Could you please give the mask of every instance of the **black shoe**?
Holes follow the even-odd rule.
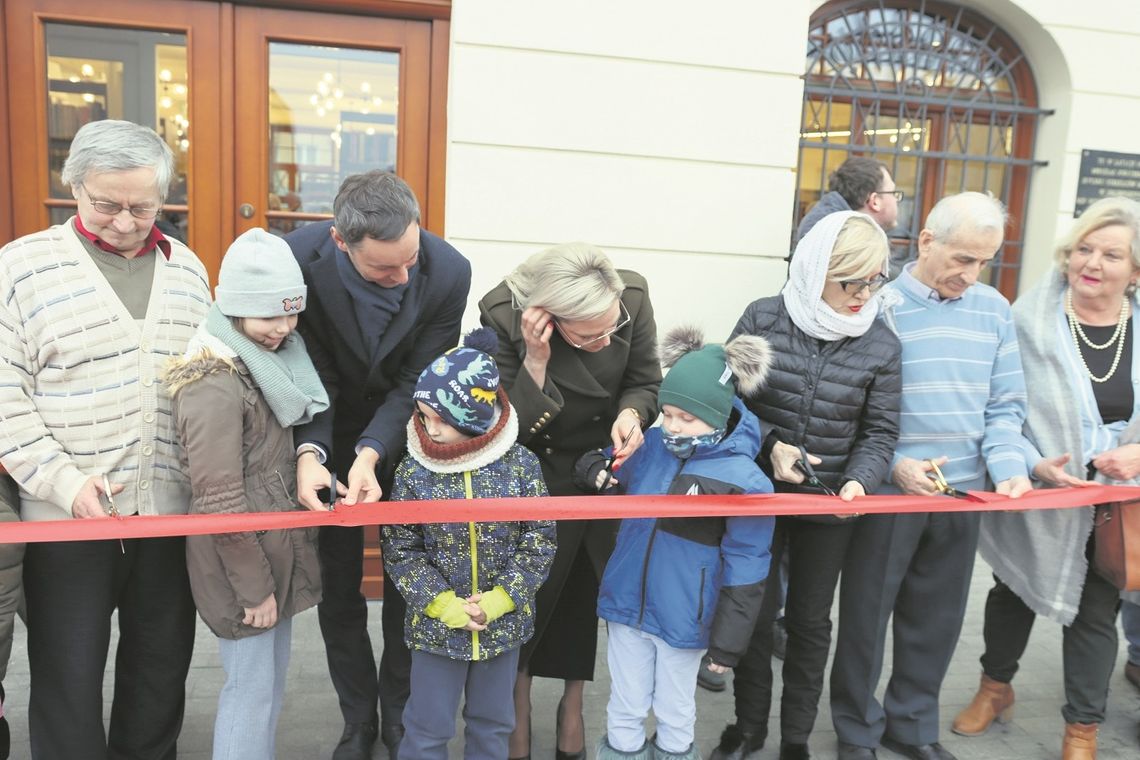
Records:
[[[787,743],[781,742],[779,760],[810,760],[811,756],[808,747],[807,743]]]
[[[396,760],[399,747],[405,732],[403,724],[385,724],[380,727],[380,740],[387,749],[390,760]]]
[[[957,760],[955,756],[943,747],[940,743],[936,742],[930,744],[916,745],[906,744],[884,735],[881,741],[882,746],[897,754],[916,760]]]
[[[2,712],[2,706],[6,696],[2,684],[0,684],[0,760],[7,760],[10,756],[10,729],[7,721]]]
[[[709,760],[742,760],[749,755],[763,748],[766,738],[766,732],[743,730],[739,728],[737,724],[729,724],[722,733],[719,744],[709,756]]]
[[[838,744],[838,751],[837,756],[838,760],[876,760],[877,757],[875,749],[846,743],[841,741]]]
[[[559,702],[557,709],[556,716],[555,755],[555,760],[586,760],[587,755],[585,747],[585,741],[584,728],[585,722],[583,716],[583,732],[582,741],[583,745],[581,750],[574,752],[565,752],[557,746],[561,734],[562,716],[564,705],[564,696]]]
[[[332,755],[332,760],[371,760],[371,748],[378,736],[377,722],[366,722],[364,723],[347,723],[345,727],[341,738]]]
[[[1125,679],[1131,684],[1138,689],[1140,689],[1140,664],[1129,661],[1125,663],[1124,672]]]
[[[725,674],[721,673],[716,673],[707,668],[712,659],[706,655],[702,659],[697,678],[697,684],[707,690],[714,692],[720,692],[725,690],[726,686]]]
[[[773,627],[772,655],[782,660],[786,657],[787,635],[785,620],[784,616],[774,620]]]

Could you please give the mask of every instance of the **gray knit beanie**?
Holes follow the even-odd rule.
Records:
[[[260,228],[253,228],[240,235],[229,247],[221,264],[218,284],[215,290],[216,303],[222,313],[230,317],[268,318],[299,313],[304,310],[307,290],[301,271],[288,244],[281,238],[273,235]]]

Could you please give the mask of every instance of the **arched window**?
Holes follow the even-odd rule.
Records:
[[[808,42],[795,214],[795,224],[826,190],[829,174],[851,155],[866,155],[885,162],[904,196],[897,226],[891,233],[895,261],[915,258],[917,235],[927,212],[942,196],[967,190],[989,191],[1007,205],[1011,218],[1004,245],[985,278],[1011,299],[1016,293],[1030,175],[1036,122],[1045,112],[1038,109],[1033,74],[1015,42],[991,22],[957,4],[900,0],[837,0],[821,7],[812,18]]]

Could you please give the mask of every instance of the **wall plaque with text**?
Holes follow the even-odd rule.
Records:
[[[1085,149],[1082,153],[1074,213],[1075,217],[1080,215],[1091,203],[1108,196],[1122,196],[1140,201],[1140,155],[1135,154],[1090,150]]]

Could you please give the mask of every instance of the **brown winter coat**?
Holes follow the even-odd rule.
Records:
[[[191,514],[218,514],[282,511],[298,508],[295,488],[296,469],[292,430],[279,424],[240,357],[222,358],[207,348],[191,357],[171,361],[165,378],[173,399],[174,426],[182,445],[182,464],[190,478],[192,490]],[[236,639],[264,632],[242,623],[245,608],[254,607],[275,593],[279,618],[287,618],[321,601],[321,582],[316,540],[317,528],[191,536],[187,538],[187,559],[192,592],[200,615],[215,634],[225,639]]]

